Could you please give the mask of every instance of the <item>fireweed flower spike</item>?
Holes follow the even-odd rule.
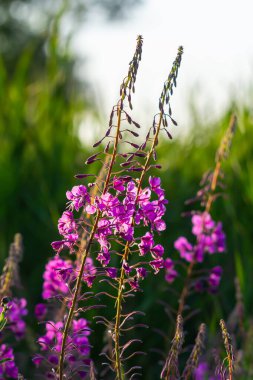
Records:
[[[236,122],[236,117],[232,116],[229,126],[222,140],[219,148],[216,154],[216,165],[214,171],[205,176],[201,183],[202,187],[198,192],[196,198],[187,203],[198,200],[204,208],[204,212],[191,212],[192,229],[192,233],[195,239],[194,244],[188,241],[185,237],[181,236],[175,241],[174,246],[179,253],[182,259],[189,263],[187,268],[185,282],[179,300],[178,312],[179,317],[184,312],[186,299],[190,291],[194,286],[195,291],[200,291],[207,290],[212,293],[216,292],[219,285],[222,273],[222,268],[217,266],[208,271],[208,276],[196,280],[192,278],[194,273],[193,270],[196,264],[203,262],[206,254],[212,254],[224,252],[226,248],[225,241],[225,235],[223,231],[221,222],[216,223],[211,217],[210,212],[213,201],[218,197],[216,190],[221,170],[222,161],[227,158],[235,130]],[[165,376],[166,362],[161,375],[162,378],[170,378]],[[170,283],[171,277],[165,279]]]
[[[229,126],[225,134],[217,151],[215,160],[216,164],[214,170],[209,175],[205,175],[202,181],[202,187],[198,192],[194,201],[199,201],[204,208],[203,213],[193,213],[192,220],[192,232],[196,239],[195,245],[192,245],[185,237],[181,237],[176,241],[174,246],[182,258],[189,262],[187,270],[185,282],[179,301],[178,313],[183,314],[185,303],[188,294],[194,267],[198,262],[202,262],[206,253],[211,254],[223,252],[225,251],[225,235],[223,231],[221,222],[215,223],[211,217],[210,212],[213,201],[220,195],[216,193],[216,189],[219,184],[218,180],[220,176],[222,161],[226,159],[228,156],[231,145],[232,139],[234,135],[236,126],[236,118],[234,114],[231,118]],[[215,291],[220,281],[221,271],[220,269],[219,272],[211,273],[208,281],[210,291]]]
[[[74,261],[65,259],[57,255],[47,263],[43,277],[44,281],[43,286],[42,298],[49,303],[48,305],[40,303],[35,307],[35,316],[38,321],[42,322],[50,318],[51,323],[57,328],[58,326],[60,336],[62,336],[62,322],[63,318],[71,304],[71,300],[73,296],[72,289],[73,284],[76,280],[81,264],[82,255],[89,237],[89,232],[83,229],[80,239],[80,244],[77,255],[71,255],[71,260],[74,256]],[[40,370],[48,374],[49,377],[56,377],[59,360],[59,349],[55,352],[55,346],[50,339],[47,351],[40,343],[41,350],[41,354],[37,354],[34,358],[34,363]],[[82,371],[84,376],[87,372],[87,367],[89,364],[89,359],[85,357],[80,362],[80,352],[76,350],[71,356],[71,362],[68,370],[74,371],[78,370],[78,377]],[[82,281],[91,287],[96,274],[96,269],[91,258],[87,257],[85,262]],[[108,155],[105,159],[105,164],[102,168],[97,178],[96,182],[99,186],[93,186],[90,192],[91,198],[95,198],[98,192],[98,188],[102,182],[105,176],[105,167],[108,162]],[[81,186],[81,192],[75,189],[66,194],[67,199],[71,197],[71,201],[75,201],[74,197],[78,197],[78,205],[80,205],[80,195],[86,194]],[[83,209],[82,217],[88,221],[91,215]],[[68,335],[74,335],[72,330],[77,319],[72,319],[71,333]],[[81,298],[87,300],[92,294],[83,294]],[[82,340],[82,331],[77,331],[75,335],[79,334]],[[68,202],[68,210],[74,207]],[[86,346],[89,348],[89,341]],[[70,192],[73,196],[69,196]],[[79,365],[82,367],[80,371]]]
[[[7,378],[18,379],[18,369],[15,364],[15,360],[13,352],[13,349],[9,347],[5,344],[1,344],[0,347],[0,378],[3,379]]]
[[[126,153],[119,156],[118,149],[120,144],[122,144],[125,131],[135,136],[139,136],[136,132],[129,130],[121,130],[122,121],[132,125],[136,128],[139,128],[139,124],[132,120],[131,116],[124,110],[124,102],[127,101],[130,108],[132,108],[131,97],[135,89],[135,84],[138,67],[141,59],[143,41],[141,36],[138,36],[136,50],[133,58],[129,65],[128,74],[122,83],[120,90],[120,98],[116,106],[114,106],[110,116],[109,127],[104,137],[93,146],[95,147],[99,146],[103,140],[109,140],[104,151],[104,171],[106,175],[102,182],[100,193],[101,200],[89,196],[87,188],[83,185],[74,188],[66,194],[69,201],[69,213],[63,215],[58,225],[59,231],[63,236],[63,240],[51,243],[53,248],[59,253],[64,249],[68,249],[71,254],[75,254],[80,262],[79,269],[73,290],[74,294],[71,300],[63,330],[61,346],[59,358],[58,375],[59,379],[62,380],[64,375],[64,362],[66,354],[66,349],[68,337],[80,293],[86,261],[95,238],[103,248],[102,253],[101,261],[105,263],[109,260],[108,251],[111,245],[106,238],[109,227],[106,230],[106,221],[102,218],[104,210],[110,203],[107,193],[116,174],[113,170],[117,157],[125,158],[130,156]],[[86,223],[84,219],[80,218],[79,221],[74,218],[73,210],[78,210],[83,207],[86,213],[94,216],[91,224]],[[96,154],[89,157],[85,163],[89,165],[96,161],[102,161],[101,155]],[[126,237],[131,235],[131,229],[127,229],[127,223],[121,227],[121,232]],[[80,232],[81,227],[88,231],[84,240],[80,241]],[[120,183],[114,180],[115,185],[120,191]],[[133,147],[138,146],[131,142],[127,142]],[[96,188],[99,178],[92,186]],[[133,165],[132,170],[136,170]]]
[[[130,230],[122,255],[122,263],[120,271],[120,276],[118,280],[118,293],[116,299],[116,314],[113,335],[114,347],[114,353],[113,364],[117,379],[122,380],[127,375],[134,377],[135,372],[140,367],[134,367],[125,372],[122,364],[124,351],[133,342],[129,341],[122,346],[120,343],[120,336],[124,326],[125,320],[122,316],[122,304],[129,292],[125,294],[126,284],[130,285],[130,290],[135,291],[139,289],[138,279],[137,275],[130,279],[131,273],[131,267],[128,262],[134,246],[137,238],[134,237],[134,229],[141,221],[145,226],[150,226],[151,230],[140,238],[139,251],[140,256],[145,256],[149,251],[154,259],[149,262],[155,273],[165,266],[162,257],[164,251],[162,245],[154,245],[154,231],[162,232],[167,227],[162,219],[165,212],[165,206],[167,202],[164,197],[164,191],[161,187],[160,178],[149,178],[149,188],[143,189],[143,183],[147,173],[152,166],[151,161],[153,157],[156,159],[156,147],[158,143],[158,137],[161,130],[167,131],[168,118],[175,122],[171,117],[171,110],[169,101],[175,85],[183,51],[183,47],[179,47],[177,56],[173,64],[172,69],[166,82],[159,100],[159,113],[154,118],[153,124],[146,138],[146,140],[139,148],[142,153],[149,142],[151,145],[145,157],[142,167],[133,167],[139,169],[140,177],[136,182],[130,181],[127,186],[126,195],[124,203],[130,206],[131,213],[129,213],[128,228]],[[155,193],[158,199],[150,202],[151,193]],[[164,108],[167,103],[170,113],[166,114]],[[153,133],[154,138],[150,138],[151,129]]]

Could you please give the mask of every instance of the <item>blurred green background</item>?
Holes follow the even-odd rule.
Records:
[[[95,1],[84,7],[81,1],[60,2],[52,9],[48,1],[6,1],[0,3],[0,197],[0,263],[2,267],[14,234],[21,231],[24,240],[25,252],[21,268],[23,294],[27,297],[30,312],[40,299],[43,267],[53,253],[49,243],[57,238],[57,220],[65,205],[65,191],[75,184],[74,174],[82,172],[86,157],[91,154],[91,147],[83,146],[79,137],[79,124],[90,114],[96,123],[100,117],[88,82],[82,81],[76,76],[75,67],[79,59],[71,52],[69,36],[62,38],[61,29],[63,20],[85,20],[90,9],[100,6],[110,19],[124,17],[125,8],[131,5],[133,1],[118,2],[111,0],[104,2]],[[159,159],[163,167],[161,175],[170,202],[166,216],[168,228],[161,238],[169,256],[176,257],[172,242],[180,235],[190,236],[190,222],[180,216],[185,209],[184,202],[196,193],[203,173],[214,166],[215,153],[221,138],[228,125],[231,113],[236,112],[238,116],[238,126],[230,155],[224,166],[226,195],[215,203],[213,213],[215,219],[223,221],[227,237],[227,254],[212,258],[212,265],[222,264],[225,273],[218,296],[200,296],[193,300],[196,307],[200,307],[202,311],[196,318],[195,327],[200,321],[210,322],[211,329],[216,330],[218,319],[229,315],[235,304],[234,277],[238,276],[242,288],[247,316],[253,313],[251,280],[253,269],[252,243],[253,237],[252,221],[253,217],[253,112],[247,105],[249,100],[239,103],[231,98],[231,104],[220,118],[207,123],[201,121],[196,110],[192,109],[191,128],[187,134],[172,141],[162,141],[159,150]],[[162,275],[144,281],[144,295],[137,295],[138,307],[147,313],[146,321],[150,326],[172,331],[173,327],[157,301],[162,298],[176,307],[176,298],[168,291]],[[144,337],[148,350],[161,344],[161,338],[149,330]],[[32,26],[26,16],[30,10],[38,21]],[[102,347],[97,342],[101,339],[93,338],[96,352]],[[151,379],[153,375],[152,369],[144,378]],[[151,362],[156,363],[158,358],[154,355]],[[100,128],[106,128],[106,119]]]

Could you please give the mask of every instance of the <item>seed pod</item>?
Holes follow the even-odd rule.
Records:
[[[94,148],[100,145],[104,139],[104,136],[103,138],[94,144],[93,145]]]
[[[86,160],[85,164],[89,164],[95,161],[96,161],[97,156],[100,154],[100,153],[101,152],[97,153],[91,156]]]
[[[171,140],[172,138],[172,136],[167,129],[164,129],[167,135]]]
[[[177,122],[172,118],[170,117],[171,120],[174,125],[177,126]]]
[[[86,178],[90,176],[96,176],[92,174],[77,174],[73,177],[80,179]]]
[[[139,137],[139,134],[135,132],[128,129],[126,130],[134,136],[137,137]]]

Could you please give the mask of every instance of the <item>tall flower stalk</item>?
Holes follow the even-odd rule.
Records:
[[[109,151],[109,145],[107,145],[105,155],[110,157],[109,162],[104,165],[107,172],[106,178],[103,184],[102,196],[107,192],[111,179],[113,168],[117,157],[119,142],[121,138],[121,134],[120,130],[121,126],[124,99],[127,97],[130,106],[131,108],[131,94],[134,88],[139,62],[141,60],[142,46],[143,41],[141,36],[138,36],[136,50],[132,61],[130,62],[128,74],[122,83],[120,91],[121,95],[117,105],[113,108],[111,116],[108,130],[105,137],[109,136],[113,126],[112,123],[114,115],[115,113],[117,118],[116,131],[114,137],[113,136],[114,141],[112,153],[108,153],[107,148]],[[81,264],[77,278],[73,297],[64,328],[62,340],[58,371],[59,373],[59,379],[62,380],[64,373],[64,366],[65,350],[69,331],[75,310],[82,283],[83,274],[87,257],[88,257],[102,214],[102,212],[98,210],[96,217],[85,245],[81,244],[77,254],[78,257],[82,257]],[[97,155],[93,155],[87,161],[88,165],[96,160]],[[101,143],[103,139],[94,145],[95,147]]]
[[[229,126],[225,134],[217,151],[215,160],[216,164],[213,172],[208,176],[207,180],[207,184],[202,191],[200,190],[198,194],[196,199],[200,200],[204,207],[204,211],[203,215],[210,213],[211,208],[214,201],[217,197],[216,190],[218,182],[219,177],[221,173],[221,169],[222,163],[228,156],[233,137],[235,132],[236,124],[236,116],[233,114],[230,120]],[[193,258],[188,266],[184,286],[179,299],[178,314],[182,314],[184,310],[186,299],[188,295],[192,276],[194,268],[197,262],[197,260]]]
[[[206,253],[211,254],[217,253],[225,251],[225,235],[223,232],[221,222],[215,223],[212,219],[210,213],[211,208],[214,201],[220,194],[216,192],[217,186],[220,185],[219,180],[221,173],[222,161],[228,157],[233,136],[235,132],[236,122],[236,118],[233,114],[230,121],[229,126],[225,134],[217,151],[215,160],[216,164],[214,170],[203,176],[201,183],[202,187],[198,192],[196,197],[188,202],[189,203],[200,201],[202,207],[204,207],[204,211],[200,212],[191,212],[192,218],[192,233],[196,239],[195,245],[192,245],[185,237],[181,236],[175,241],[174,246],[179,253],[182,259],[186,260],[189,264],[186,270],[186,275],[183,288],[179,300],[177,315],[181,317],[185,310],[185,303],[190,291],[193,289],[193,284],[196,291],[201,291],[207,288],[211,292],[216,292],[221,279],[222,269],[219,265],[209,270],[209,277],[199,278],[193,280],[194,270],[196,265],[203,262]],[[185,371],[183,373],[183,378],[191,376],[193,369],[197,367],[197,361],[202,343],[200,345],[196,345],[186,365]],[[174,370],[169,361],[171,350],[170,350],[161,374],[161,378],[168,379],[174,375]],[[167,279],[168,282],[172,282],[176,274],[171,278]],[[199,340],[197,337],[196,344]]]
[[[180,65],[183,52],[182,46],[180,47],[167,81],[165,83],[159,102],[159,107],[160,111],[158,115],[155,116],[153,126],[154,136],[151,140],[151,146],[146,156],[144,164],[141,168],[141,175],[137,182],[138,184],[136,191],[133,207],[134,211],[130,223],[133,229],[137,221],[135,219],[136,215],[136,211],[142,190],[143,184],[146,177],[147,173],[150,168],[150,163],[155,152],[155,149],[158,143],[158,138],[162,125],[166,131],[167,123],[167,116],[164,110],[165,103],[169,103],[170,94],[173,92],[173,87],[176,83],[177,76]],[[134,243],[134,238],[126,243],[122,257],[121,263],[120,276],[118,280],[118,292],[116,300],[116,310],[114,330],[115,354],[115,361],[114,365],[117,379],[122,380],[125,378],[122,362],[122,356],[120,340],[120,336],[122,324],[122,303],[124,299],[124,293],[125,287],[124,283],[126,274],[129,270],[129,256],[131,253],[131,248]],[[169,118],[171,114],[171,111],[169,111]],[[142,149],[146,147],[146,142],[143,148]],[[156,122],[156,118],[158,118],[158,122]],[[160,264],[162,268],[164,264]],[[149,134],[147,139],[149,141]]]

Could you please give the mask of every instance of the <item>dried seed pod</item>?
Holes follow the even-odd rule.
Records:
[[[103,137],[101,140],[100,140],[94,144],[93,145],[94,148],[100,145],[104,139]]]
[[[206,325],[202,323],[199,328],[198,334],[195,341],[195,344],[187,361],[182,375],[182,379],[186,380],[190,380],[194,374],[194,371],[197,367],[199,363],[199,360],[203,352],[206,334]]]
[[[95,161],[96,161],[97,156],[101,153],[97,153],[95,154],[94,154],[87,159],[85,163],[86,164],[90,164]]]
[[[0,278],[0,296],[10,296],[12,293],[12,287],[20,287],[19,267],[19,263],[21,262],[23,254],[23,243],[21,234],[17,233],[14,237],[14,240],[9,249],[9,253],[4,265],[3,272]]]
[[[172,380],[178,380],[180,377],[179,368],[178,357],[181,352],[184,339],[183,324],[183,320],[181,315],[179,314],[177,317],[176,329],[174,339],[173,337],[171,348],[169,352],[164,366],[161,373],[161,379]]]
[[[234,364],[235,360],[234,358],[233,347],[231,342],[231,338],[229,334],[224,320],[222,319],[220,320],[220,324],[222,335],[223,341],[226,352],[226,356],[227,355],[225,359],[227,362],[227,368],[229,376],[229,380],[232,380],[233,378]]]

